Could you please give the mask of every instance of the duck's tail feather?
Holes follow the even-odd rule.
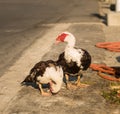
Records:
[[[36,82],[35,81],[35,72],[31,72],[21,83],[21,85],[26,85],[26,83]]]

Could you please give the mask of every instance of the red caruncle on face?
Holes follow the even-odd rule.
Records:
[[[57,37],[56,40],[57,41],[65,42],[64,41],[65,37],[69,34],[62,33],[62,34]]]

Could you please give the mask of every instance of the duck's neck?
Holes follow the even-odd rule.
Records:
[[[68,40],[67,43],[66,49],[67,48],[74,48],[75,44],[75,38],[72,38]]]

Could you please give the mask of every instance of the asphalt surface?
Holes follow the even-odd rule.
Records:
[[[9,67],[14,64],[15,61],[20,57],[22,52],[27,48],[36,40],[37,40],[38,36],[40,37],[43,35],[43,31],[45,34],[48,27],[49,28],[48,26],[44,26],[42,25],[48,24],[63,23],[92,22],[97,22],[98,18],[96,16],[98,7],[94,7],[94,1],[96,1],[97,0],[92,0],[92,1],[86,4],[87,0],[81,0],[79,3],[79,0],[60,0],[62,1],[56,0],[50,0],[52,1],[46,0],[19,0],[0,0],[0,64],[1,62],[0,67],[1,71],[0,72],[0,76],[2,76]],[[92,6],[93,7],[95,8],[93,10]],[[41,32],[41,35],[37,35],[40,34]]]
[[[41,96],[38,89],[30,86],[25,87],[20,85],[20,83],[26,76],[33,65],[37,62],[41,60],[45,60],[50,59],[56,60],[60,52],[64,50],[66,44],[55,45],[54,42],[56,37],[59,33],[63,31],[67,31],[71,32],[75,35],[76,39],[76,46],[83,48],[89,51],[92,57],[92,63],[105,63],[110,65],[114,62],[110,62],[111,58],[111,53],[113,57],[113,53],[108,52],[105,50],[94,47],[97,42],[110,41],[116,35],[110,33],[116,29],[114,28],[107,28],[101,21],[97,16],[99,13],[99,5],[97,0],[82,0],[79,3],[78,0],[74,0],[73,4],[67,5],[70,7],[65,7],[66,9],[65,15],[60,18],[56,21],[49,23],[37,24],[37,28],[31,29],[31,32],[27,31],[26,35],[37,38],[37,39],[28,46],[20,55],[9,69],[0,79],[0,99],[1,103],[0,106],[0,110],[1,114],[48,114],[46,113],[53,114],[74,114],[72,113],[79,114],[120,114],[120,105],[111,104],[106,101],[101,95],[102,91],[108,89],[110,82],[98,77],[97,73],[89,69],[85,72],[83,77],[81,81],[89,84],[90,86],[86,88],[80,88],[76,90],[67,90],[64,83],[59,93],[50,97],[45,97]],[[119,40],[119,29],[118,27],[116,33],[118,36],[116,40]],[[114,64],[119,64],[114,55],[114,60],[115,60]],[[62,0],[61,6],[65,5]],[[54,6],[51,2],[50,4]],[[119,56],[116,54],[117,58]],[[68,0],[65,1],[68,3]],[[46,4],[48,1],[46,0]],[[112,35],[110,36],[108,34]]]

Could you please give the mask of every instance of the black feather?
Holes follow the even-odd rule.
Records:
[[[66,72],[70,74],[75,74],[79,72],[81,70],[87,70],[89,67],[91,63],[91,56],[90,55],[86,50],[82,49],[80,49],[84,52],[82,58],[80,59],[81,65],[79,66],[78,67],[77,63],[72,61],[68,63],[66,59],[65,58],[65,52],[64,52],[60,54],[58,59],[57,62],[57,63],[63,67],[64,72]]]
[[[44,73],[47,67],[52,67],[50,66],[56,67],[56,65],[57,65],[55,61],[51,60],[47,60],[49,61],[41,61],[36,64],[35,65],[30,71],[29,75],[24,79],[25,80],[20,83],[23,85],[30,82],[37,82],[37,77],[39,76],[43,76]]]

